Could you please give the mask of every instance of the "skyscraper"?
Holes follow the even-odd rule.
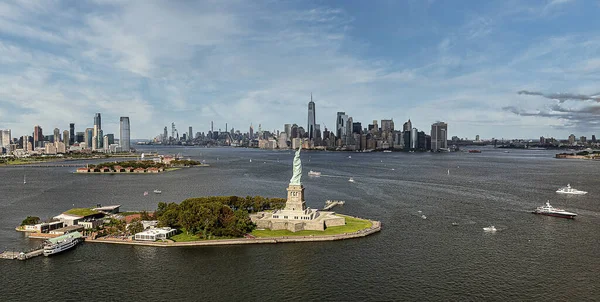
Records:
[[[192,126],[189,126],[188,137],[189,140],[192,140],[193,139],[193,135]]]
[[[410,149],[415,150],[418,148],[418,132],[417,128],[412,128],[411,133],[411,137],[410,135],[411,140]]]
[[[88,148],[92,149],[92,142],[94,134],[94,129],[92,128],[86,128],[84,134],[84,142],[86,143],[87,147]]]
[[[61,141],[60,136],[60,132],[59,128],[55,128],[53,132],[54,136],[54,142],[58,142]]]
[[[101,129],[101,113],[96,113],[94,117],[94,126],[98,126],[98,129]]]
[[[92,150],[99,149],[101,149],[103,144],[103,137],[101,129],[101,115],[100,113],[96,113],[94,117],[93,135],[92,142]]]
[[[437,122],[431,125],[431,146],[433,151],[436,151],[440,149],[444,149],[448,148],[447,145],[447,124],[444,122]]]
[[[381,128],[382,132],[393,132],[394,130],[394,124],[393,119],[388,119],[390,120],[381,120]]]
[[[129,117],[120,117],[120,131],[119,144],[123,152],[129,152],[130,150],[130,124]],[[190,130],[191,132],[191,128],[190,126]]]
[[[63,133],[63,141],[66,146],[67,146],[71,145],[69,143],[69,132],[68,130],[64,130]]]
[[[129,117],[127,116],[122,116],[120,121],[119,142],[119,146],[121,147],[121,151],[125,152],[129,152],[131,148],[130,142],[131,142],[131,136],[129,125]]]
[[[287,139],[290,140],[291,138],[291,124],[284,124],[284,130],[287,136]]]
[[[69,145],[73,145],[75,142],[75,125],[74,123],[70,123],[69,128],[70,128]],[[66,141],[66,138],[65,139]]]
[[[166,125],[164,128],[163,136],[162,140],[165,145],[168,140],[168,130]]]
[[[312,99],[312,92],[311,94],[311,99],[308,105],[308,123],[307,128],[308,136],[309,140],[313,140],[315,137],[315,133],[314,135],[316,122],[315,115],[315,110],[316,112],[315,104]]]
[[[44,140],[44,139],[42,127],[38,125],[34,126],[33,140],[34,140],[33,148],[35,148],[39,141],[40,142]]]
[[[346,124],[348,117],[345,113],[346,112],[337,112],[336,129],[336,134],[337,138],[341,138],[345,137],[346,133],[345,134],[346,128]]]
[[[409,133],[412,129],[412,124],[410,120],[410,118],[405,124],[404,122],[403,129],[404,132],[409,131]]]
[[[12,143],[11,134],[11,130],[9,129],[5,130],[1,130],[0,133],[0,147],[2,147],[9,148],[11,143]]]

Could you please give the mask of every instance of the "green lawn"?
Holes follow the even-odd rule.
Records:
[[[346,225],[342,226],[338,226],[330,227],[322,231],[305,231],[293,232],[286,230],[254,230],[251,234],[256,237],[270,237],[293,236],[299,236],[322,235],[332,235],[355,232],[359,230],[366,229],[372,226],[372,223],[368,220],[360,219],[337,214],[346,218]]]
[[[186,234],[185,230],[184,230],[179,234],[175,235],[169,238],[170,239],[176,242],[183,242],[196,241],[201,240],[199,236],[190,234]]]
[[[185,229],[180,229],[181,233],[168,238],[176,242],[180,242],[199,241],[215,240],[224,239],[236,239],[236,237],[223,237],[213,236],[212,235],[210,239],[204,239],[199,237],[201,236],[197,235],[187,234],[186,233]],[[241,238],[243,237],[237,237],[237,239]]]
[[[63,213],[79,216],[86,216],[91,215],[99,213],[98,212],[88,208],[73,208]]]

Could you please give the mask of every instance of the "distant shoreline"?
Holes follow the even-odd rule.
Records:
[[[143,246],[166,247],[204,246],[240,245],[249,244],[270,244],[283,243],[306,242],[312,242],[333,241],[360,238],[368,236],[381,231],[381,221],[371,221],[372,225],[369,229],[364,229],[351,233],[338,234],[334,235],[310,236],[290,236],[249,238],[227,239],[204,240],[200,241],[172,242],[148,242],[121,240],[92,239],[86,238],[85,242],[131,245]]]

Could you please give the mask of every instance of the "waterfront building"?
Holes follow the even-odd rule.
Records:
[[[580,137],[580,141],[582,144],[586,144],[587,140],[586,136],[582,136]]]
[[[275,230],[287,230],[294,232],[305,230],[310,230],[323,231],[328,227],[345,225],[345,218],[337,215],[333,212],[320,211],[306,207],[306,202],[304,198],[304,193],[305,189],[301,182],[302,168],[300,157],[300,149],[297,149],[293,162],[293,175],[288,186],[287,191],[288,191],[286,204],[284,209],[271,212],[260,212],[250,215],[251,220],[260,228]]]
[[[308,136],[309,140],[313,140],[315,138],[316,112],[315,104],[313,101],[312,96],[312,92],[311,95],[311,99],[309,103],[308,104],[308,123],[307,128]]]
[[[130,145],[130,124],[129,117],[121,117],[120,120],[120,137],[119,144],[123,152],[129,152],[131,148]],[[189,133],[191,138],[192,131],[192,128],[190,125],[189,129]]]
[[[69,129],[70,129],[69,141],[69,145],[73,145],[75,142],[75,125],[74,123],[70,123]],[[65,139],[66,141],[66,138]]]
[[[46,144],[45,147],[44,153],[50,155],[55,155],[57,154],[57,150],[54,144]]]
[[[58,141],[54,143],[56,149],[56,153],[61,154],[67,153],[66,152],[66,146],[64,142],[60,142]]]
[[[153,228],[145,230],[136,234],[135,235],[135,240],[142,241],[150,241],[163,240],[168,238],[176,234],[177,230],[168,227],[164,227],[162,228]]]
[[[431,146],[432,150],[436,151],[442,149],[446,149],[448,148],[447,141],[447,123],[443,122],[437,122],[431,125]]]
[[[388,119],[390,120],[381,120],[381,131],[385,133],[390,133],[394,131],[394,124],[393,119]]]

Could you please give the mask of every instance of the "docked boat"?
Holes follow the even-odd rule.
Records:
[[[549,201],[547,201],[546,204],[535,209],[532,213],[550,216],[573,219],[573,218],[578,215],[575,213],[569,212],[562,209],[556,208],[550,205]]]
[[[481,153],[481,151],[479,150],[468,150],[469,153]]]
[[[482,229],[486,232],[495,232],[498,230],[494,227],[496,226],[490,225],[492,226],[485,227]]]
[[[81,233],[77,232],[73,232],[54,238],[47,239],[44,245],[43,252],[43,256],[48,256],[62,252],[70,249],[74,247],[79,243],[83,241]]]
[[[350,182],[354,182],[354,180],[351,176],[351,179],[350,177],[348,181]]]
[[[312,176],[317,177],[321,176],[321,172],[318,172],[310,170],[308,173],[308,176]]]
[[[588,192],[584,191],[577,190],[571,187],[568,183],[566,187],[559,188],[556,192],[558,193],[567,194],[579,195],[588,194],[586,193]]]
[[[153,191],[155,194],[160,194],[163,192],[157,189]]]

